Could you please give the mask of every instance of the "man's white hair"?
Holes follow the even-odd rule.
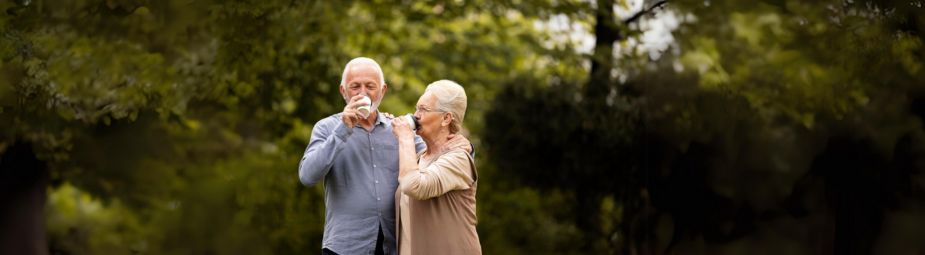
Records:
[[[452,114],[453,118],[449,126],[450,132],[454,134],[460,131],[462,127],[462,122],[464,118],[467,106],[467,97],[465,91],[461,85],[453,81],[447,80],[439,80],[428,85],[425,90],[425,94],[429,92],[436,97],[437,101],[435,107],[435,111],[448,112]]]
[[[345,87],[347,82],[347,76],[351,69],[354,65],[365,64],[370,65],[378,72],[379,80],[379,84],[381,88],[385,84],[384,75],[382,70],[380,66],[375,60],[365,57],[358,57],[353,59],[347,63],[342,74],[342,80],[340,84],[341,87]]]

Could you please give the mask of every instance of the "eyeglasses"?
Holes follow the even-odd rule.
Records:
[[[415,114],[420,113],[437,112],[442,112],[444,111],[439,111],[431,110],[421,106],[417,106],[416,109]]]

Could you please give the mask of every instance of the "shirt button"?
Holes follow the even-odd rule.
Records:
[[[376,166],[374,163],[373,167],[375,168]]]
[[[378,197],[377,196],[377,201],[380,201],[382,199]]]
[[[375,180],[375,183],[379,183],[378,180]]]

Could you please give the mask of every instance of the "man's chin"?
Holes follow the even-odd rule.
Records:
[[[370,108],[370,111],[368,116],[367,117],[368,121],[369,120],[374,116],[378,116],[378,109],[372,108]]]

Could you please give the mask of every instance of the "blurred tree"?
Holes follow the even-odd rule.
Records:
[[[524,73],[542,74],[569,66],[570,51],[541,48],[545,33],[534,28],[535,22],[554,14],[578,9],[579,2],[538,2],[526,9],[515,1],[352,2],[232,1],[33,1],[1,2],[0,54],[3,58],[0,86],[0,121],[10,127],[0,130],[0,154],[13,159],[1,161],[4,182],[18,183],[0,195],[14,202],[4,205],[22,212],[5,214],[1,221],[19,223],[3,229],[1,253],[142,253],[165,254],[238,253],[300,254],[319,250],[323,222],[321,189],[299,187],[294,169],[308,139],[313,122],[341,110],[342,100],[337,91],[342,65],[352,57],[366,55],[381,61],[392,90],[382,110],[409,112],[413,102],[429,81],[448,78],[464,84],[472,99],[467,127],[479,131],[482,114],[500,83]],[[506,197],[481,203],[480,214],[490,209],[500,215],[494,224],[488,224],[486,251],[496,249],[520,250],[498,231],[514,218],[501,203],[520,197]],[[539,239],[531,238],[531,244],[560,239],[554,230]],[[533,201],[522,210],[533,211],[556,203]],[[49,249],[41,232],[43,214],[48,219]],[[52,187],[48,213],[42,213],[47,187]],[[541,214],[535,220],[552,224],[552,215]],[[100,221],[101,215],[113,215],[109,221]],[[528,189],[517,194],[536,196]],[[28,229],[35,235],[21,235]],[[482,190],[493,189],[487,182]]]
[[[5,181],[32,185],[2,194],[11,200],[24,202],[5,205],[32,211],[8,215],[3,221],[29,223],[28,228],[4,228],[2,253],[46,254],[43,237],[17,234],[25,229],[40,228],[45,189],[50,178],[53,183],[70,183],[108,201],[123,201],[146,221],[161,218],[172,226],[189,224],[184,215],[198,212],[217,221],[224,218],[207,216],[231,208],[239,222],[226,227],[242,234],[248,226],[265,224],[247,217],[255,212],[237,212],[242,207],[266,202],[235,201],[234,197],[246,195],[248,190],[234,191],[234,182],[209,182],[227,174],[209,166],[256,150],[276,151],[275,139],[310,128],[299,124],[302,118],[318,119],[337,107],[336,84],[340,59],[337,33],[316,34],[307,32],[329,28],[338,14],[336,6],[313,2],[290,6],[290,2],[217,2],[165,1],[153,3],[146,1],[24,1],[3,3],[3,67],[4,78],[0,95],[0,119],[11,127],[3,129],[0,144],[10,145],[3,155],[27,159],[30,154],[45,166],[3,161]],[[230,249],[226,241],[259,235],[202,236],[197,234],[215,233],[207,226],[221,226],[228,222],[203,222],[209,225],[193,225],[191,236],[198,236],[200,245],[188,247],[189,238],[171,248],[167,232],[152,231],[149,251],[164,250],[173,253],[201,253],[219,248]],[[271,208],[254,209],[311,215],[321,198],[296,190],[297,182],[289,181],[288,192]],[[88,253],[113,252],[110,247],[96,248],[80,248]],[[307,238],[320,237],[320,228],[306,228]],[[281,217],[270,217],[274,226],[284,225]],[[214,189],[205,199],[191,196]],[[309,248],[271,245],[281,250]],[[219,201],[209,204],[186,204],[200,200]],[[275,235],[273,241],[293,238]],[[249,164],[256,167],[266,164],[260,161]],[[301,130],[290,131],[290,125],[297,125]],[[158,235],[168,247],[162,248]],[[251,173],[240,169],[238,174]]]
[[[699,254],[783,253],[787,254],[878,253],[919,253],[925,250],[918,238],[925,226],[922,218],[925,98],[921,84],[923,10],[916,1],[706,1],[684,2],[650,1],[258,1],[35,0],[0,2],[0,137],[0,218],[0,253],[149,254],[300,254],[318,252],[323,224],[322,189],[300,187],[294,172],[314,122],[343,108],[337,89],[342,65],[357,55],[379,59],[391,89],[381,109],[395,113],[408,112],[429,81],[452,78],[465,86],[471,102],[465,124],[476,144],[483,183],[479,195],[479,231],[487,254],[678,253]],[[650,46],[659,24],[679,23],[664,48]]]
[[[568,190],[580,215],[573,220],[585,235],[583,250],[595,253],[646,254],[658,253],[735,254],[758,252],[798,254],[870,253],[894,250],[922,251],[922,245],[884,240],[880,236],[906,239],[915,232],[896,233],[898,221],[883,225],[886,214],[922,214],[921,156],[925,156],[921,113],[915,113],[922,94],[921,41],[922,8],[910,2],[831,1],[823,3],[792,1],[764,1],[756,5],[735,1],[667,3],[665,15],[681,21],[672,47],[656,58],[646,52],[639,40],[624,35],[649,26],[654,19],[641,18],[640,25],[614,29],[600,24],[612,21],[609,8],[599,8],[595,30],[597,40],[590,78],[582,91],[580,82],[509,82],[486,116],[486,130],[483,134],[492,161],[512,177],[546,191]],[[921,219],[906,218],[907,222],[921,224]]]

